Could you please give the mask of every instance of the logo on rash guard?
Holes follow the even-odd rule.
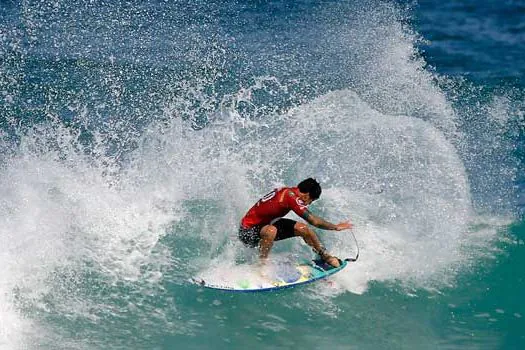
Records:
[[[296,203],[302,208],[306,208],[306,204],[299,198],[296,198]]]

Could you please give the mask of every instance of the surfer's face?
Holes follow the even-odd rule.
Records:
[[[310,205],[313,201],[313,199],[311,198],[309,193],[300,193],[300,197],[303,202],[307,205]]]

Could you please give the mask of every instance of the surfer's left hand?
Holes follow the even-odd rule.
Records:
[[[353,225],[350,221],[344,221],[346,222],[342,222],[336,225],[336,231],[340,231],[350,229],[354,226]]]

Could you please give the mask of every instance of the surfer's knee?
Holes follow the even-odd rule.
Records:
[[[260,235],[262,239],[270,240],[274,241],[277,235],[277,229],[275,226],[271,225],[266,225],[268,226],[263,227],[260,232]]]
[[[300,236],[305,238],[310,237],[315,234],[313,230],[308,227],[308,225],[301,223],[296,223],[294,227],[295,234],[296,236]]]

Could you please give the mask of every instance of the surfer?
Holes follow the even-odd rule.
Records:
[[[338,257],[330,255],[322,245],[315,233],[307,224],[282,217],[291,211],[293,211],[312,225],[320,229],[340,231],[352,228],[351,221],[345,221],[338,224],[333,224],[311,213],[306,207],[319,198],[322,192],[320,184],[314,178],[308,178],[299,183],[296,187],[284,187],[275,189],[261,198],[246,214],[241,220],[238,237],[246,245],[253,248],[258,246],[260,259],[265,262],[274,242],[297,236],[302,237],[307,244],[327,263],[335,267],[340,266]]]

